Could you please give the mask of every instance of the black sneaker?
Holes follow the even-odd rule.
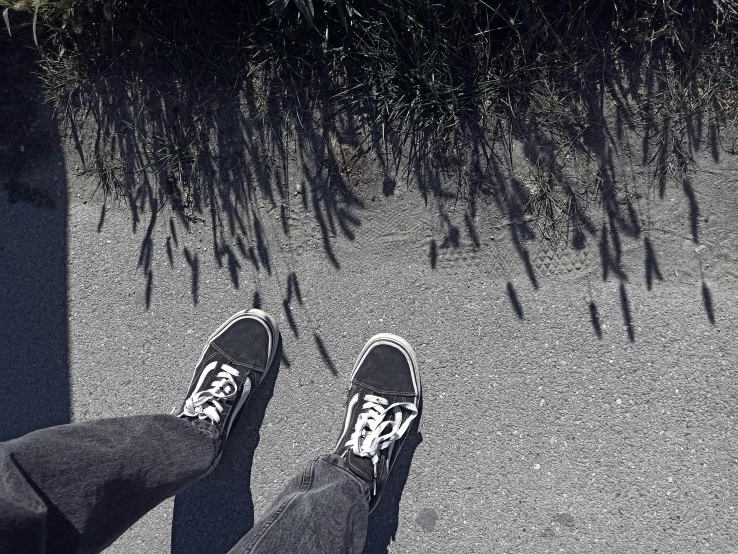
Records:
[[[360,354],[352,372],[345,423],[334,453],[345,458],[350,469],[361,478],[373,484],[373,492],[370,504],[370,512],[376,506],[393,464],[405,441],[412,422],[418,415],[421,397],[421,385],[415,353],[409,343],[400,337],[392,334],[380,334],[371,338],[366,344]]]
[[[251,309],[235,313],[211,335],[196,366],[187,396],[177,416],[199,422],[210,424],[219,438],[219,452],[212,465],[211,471],[219,461],[226,438],[235,419],[254,389],[260,384],[271,365],[276,353],[280,336],[276,322],[269,314],[257,309]]]

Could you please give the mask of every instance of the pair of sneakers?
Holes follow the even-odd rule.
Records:
[[[362,349],[352,371],[345,419],[334,453],[344,458],[348,467],[359,477],[370,483],[373,491],[370,510],[376,506],[393,464],[407,436],[412,422],[418,417],[421,398],[421,385],[415,353],[407,341],[393,334],[380,334],[371,338]],[[210,337],[196,366],[187,397],[178,413],[178,417],[209,423],[220,438],[220,450],[212,467],[217,464],[230,429],[239,412],[269,371],[277,351],[280,337],[277,325],[271,316],[259,309],[250,309],[235,314],[219,327]]]

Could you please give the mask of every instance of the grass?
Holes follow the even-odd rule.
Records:
[[[523,208],[551,234],[557,222],[565,221],[584,195],[604,185],[603,129],[615,118],[649,134],[643,160],[653,168],[653,180],[662,193],[667,179],[678,178],[691,164],[690,135],[696,127],[711,129],[713,141],[731,135],[738,112],[738,1],[734,0],[581,0],[523,0],[513,3],[488,0],[336,0],[174,1],[68,0],[52,3],[41,0],[0,0],[0,7],[6,7],[14,38],[38,42],[39,73],[48,98],[64,114],[96,106],[109,110],[115,86],[128,91],[135,108],[148,113],[135,129],[146,156],[137,154],[137,171],[155,165],[177,189],[193,186],[208,147],[208,119],[215,106],[244,94],[252,112],[313,121],[350,116],[362,124],[389,162],[402,159],[421,182],[428,166],[462,175],[480,136],[499,142],[510,153],[514,141],[526,143],[532,135],[542,148],[528,156],[529,167],[520,174]],[[130,166],[127,160],[112,162],[109,151],[125,156],[125,148],[115,144],[116,132],[104,133],[101,178],[115,190],[127,180],[112,174]],[[149,107],[160,98],[177,98],[161,114]],[[572,169],[569,159],[598,160]],[[512,153],[507,160],[495,151],[508,166],[515,165]],[[173,104],[188,113],[173,113]],[[480,181],[472,174],[465,182]]]

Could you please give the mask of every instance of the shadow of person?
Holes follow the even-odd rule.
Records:
[[[416,449],[423,440],[422,435],[418,430],[418,419],[411,429],[411,433],[408,437],[391,471],[381,499],[373,512],[370,514],[366,541],[363,554],[387,554],[390,542],[394,540],[398,526],[399,506],[402,495],[409,473],[413,457]]]
[[[0,429],[0,442],[22,436],[38,429],[70,423],[69,304],[69,229],[79,221],[80,215],[71,217],[67,199],[74,197],[68,189],[64,152],[53,108],[41,102],[43,92],[37,77],[35,55],[21,39],[0,32],[0,86],[3,90],[0,105],[0,251],[0,312],[3,321],[0,327],[0,357],[3,361],[0,404],[13,407],[13,417],[4,417]],[[29,382],[39,385],[29,394]]]
[[[282,357],[282,343],[281,337],[273,363],[263,381],[250,398],[232,429],[221,460],[214,471],[175,497],[172,528],[171,545],[172,554],[212,554],[227,553],[254,525],[254,507],[250,487],[253,456],[260,439],[259,431],[269,402],[272,396]]]

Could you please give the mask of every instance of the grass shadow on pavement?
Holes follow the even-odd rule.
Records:
[[[172,529],[171,554],[199,554],[205,552],[215,554],[228,552],[254,525],[254,508],[251,490],[251,471],[254,452],[260,441],[259,430],[262,424],[267,406],[272,396],[282,358],[282,343],[281,339],[272,366],[261,384],[243,410],[229,437],[223,456],[216,469],[209,475],[175,497]]]

